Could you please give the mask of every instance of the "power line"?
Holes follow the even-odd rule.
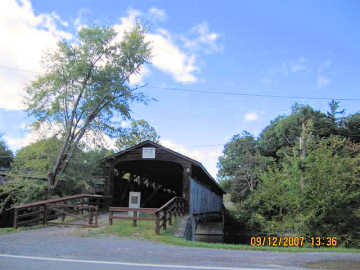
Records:
[[[201,90],[188,88],[170,87],[152,86],[148,86],[152,88],[165,90],[181,92],[186,92],[204,94],[226,95],[233,96],[257,97],[270,98],[296,99],[319,100],[323,100],[330,101],[328,100],[347,101],[360,101],[360,98],[352,98],[320,97],[298,96],[275,95],[263,94],[240,93],[236,91],[210,90],[212,91],[206,90]],[[40,74],[40,72],[32,71],[33,70],[22,69],[17,67],[13,67],[1,65],[0,66],[1,69],[15,70],[37,74]],[[248,91],[250,90],[245,90]]]
[[[212,94],[223,95],[238,96],[259,97],[270,98],[274,98],[295,99],[299,99],[320,100],[328,100],[349,101],[360,101],[360,98],[346,98],[324,97],[319,97],[297,96],[285,96],[279,95],[257,94],[244,93],[234,92],[230,92],[219,90],[214,90],[210,91],[206,90],[202,90],[186,88],[170,87],[150,86],[148,86],[152,88],[166,90],[182,92],[198,93],[205,94]]]

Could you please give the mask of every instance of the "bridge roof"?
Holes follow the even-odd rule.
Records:
[[[209,173],[203,165],[198,161],[163,146],[157,143],[153,142],[149,140],[146,140],[136,145],[104,158],[102,161],[102,164],[115,162],[122,157],[129,155],[134,152],[140,148],[145,147],[153,147],[161,150],[168,153],[168,160],[170,161],[172,160],[171,156],[176,157],[179,161],[179,159],[193,166],[197,173],[197,175],[201,175],[197,180],[211,186],[216,192],[221,194],[225,193],[213,177]],[[144,160],[138,156],[137,156],[131,160]],[[157,160],[157,155],[154,159]],[[194,171],[193,174],[194,176]]]

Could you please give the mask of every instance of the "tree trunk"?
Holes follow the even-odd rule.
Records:
[[[306,144],[305,146],[306,138],[306,125],[304,120],[302,123],[302,130],[300,138],[300,152],[301,168],[300,185],[301,189],[304,189],[305,184],[304,171],[303,165],[306,155]]]

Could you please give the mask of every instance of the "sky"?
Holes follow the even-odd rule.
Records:
[[[145,0],[139,1],[81,0],[73,1],[20,0],[0,0],[0,133],[11,149],[15,151],[37,140],[44,134],[30,130],[28,126],[34,119],[27,117],[23,103],[24,86],[42,72],[41,60],[45,50],[54,50],[59,39],[73,40],[81,27],[96,25],[110,25],[119,33],[134,26],[136,21],[140,21],[149,27],[145,39],[151,43],[152,59],[143,68],[140,74],[131,78],[132,85],[146,85],[142,90],[147,95],[157,99],[147,105],[132,104],[132,118],[146,120],[159,132],[161,144],[200,161],[215,178],[218,169],[217,163],[224,146],[234,135],[246,130],[257,136],[278,115],[289,114],[294,103],[307,104],[326,113],[330,99],[344,99],[340,104],[348,114],[358,112],[360,103],[360,2],[355,0],[341,1],[255,1],[165,1]]]

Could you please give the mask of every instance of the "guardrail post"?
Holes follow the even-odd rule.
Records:
[[[14,215],[13,226],[16,230],[17,228],[17,224],[18,210],[16,207],[14,210]]]
[[[173,212],[169,211],[169,225],[172,225],[172,213]]]

